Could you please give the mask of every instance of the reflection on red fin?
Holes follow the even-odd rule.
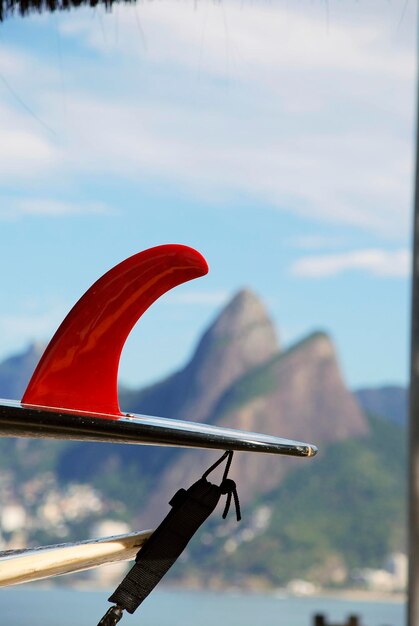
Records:
[[[97,413],[120,414],[117,386],[117,379],[120,356],[126,339],[136,322],[155,300],[172,288],[190,280],[206,274],[208,270],[207,263],[200,253],[187,246],[168,244],[145,250],[125,260],[103,275],[79,300],[61,324],[44,353],[23,396],[22,403]]]

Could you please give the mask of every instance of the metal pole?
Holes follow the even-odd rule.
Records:
[[[410,388],[409,446],[409,566],[408,607],[408,626],[419,626],[419,98],[417,95],[416,112],[416,146],[415,185],[413,231],[412,289],[411,328],[411,355]]]

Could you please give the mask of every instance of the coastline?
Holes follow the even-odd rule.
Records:
[[[306,599],[326,599],[356,602],[373,602],[406,603],[407,599],[407,592],[391,592],[351,588],[341,589],[320,588],[311,594],[300,594],[292,593],[285,588],[259,588],[248,585],[238,586],[207,586],[206,588],[198,585],[183,585],[167,583],[160,586],[161,589],[166,591],[203,592],[222,594],[248,595],[248,594],[272,597],[279,599],[289,599],[293,598]]]
[[[322,590],[313,595],[320,598],[367,602],[381,602],[404,603],[407,601],[407,594],[404,592],[396,592],[392,593],[388,592],[371,591],[362,589],[344,589],[340,590]]]
[[[193,592],[204,592],[228,594],[245,594],[264,595],[277,598],[302,598],[300,599],[320,598],[356,602],[379,602],[406,603],[407,599],[407,592],[403,591],[396,591],[392,592],[388,591],[370,590],[363,588],[323,588],[319,587],[311,593],[296,593],[291,591],[285,587],[272,587],[261,583],[260,579],[241,580],[241,584],[234,585],[230,584],[228,585],[217,579],[211,579],[204,587],[201,581],[187,579],[184,583],[174,582],[166,582],[161,585],[161,589],[178,591]]]
[[[249,582],[239,585],[214,584],[214,580],[210,580],[211,584],[204,586],[196,580],[187,584],[167,581],[159,585],[159,590],[166,592],[202,593],[226,595],[245,595],[264,596],[279,599],[319,599],[356,602],[382,602],[399,604],[407,602],[407,593],[401,591],[395,592],[368,590],[360,588],[346,588],[339,589],[319,588],[312,593],[303,594],[293,593],[285,588],[276,588],[259,585],[253,585]],[[54,581],[42,580],[25,585],[26,588],[34,588],[46,590],[57,589],[67,589],[82,592],[111,592],[120,580],[109,580],[100,583],[94,580],[82,579],[67,581],[63,578]]]

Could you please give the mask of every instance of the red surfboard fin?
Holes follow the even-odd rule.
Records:
[[[22,399],[23,404],[35,405],[68,410],[120,415],[117,386],[118,371],[120,356],[127,337],[137,321],[153,302],[170,289],[185,282],[204,275],[209,271],[204,257],[194,249],[181,245],[170,244],[151,248],[128,258],[103,275],[82,297],[65,318],[47,347],[31,379]]]

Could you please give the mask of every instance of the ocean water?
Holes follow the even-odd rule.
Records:
[[[125,614],[119,625],[127,626],[219,626],[312,626],[314,613],[324,613],[332,623],[343,624],[351,613],[360,616],[362,626],[405,626],[405,607],[403,603],[393,602],[351,601],[332,598],[301,598],[277,597],[265,594],[198,592],[162,589],[152,593],[134,615]],[[19,587],[0,589],[0,626],[95,626],[110,605],[106,600],[109,593],[98,591],[84,591],[62,588]]]

